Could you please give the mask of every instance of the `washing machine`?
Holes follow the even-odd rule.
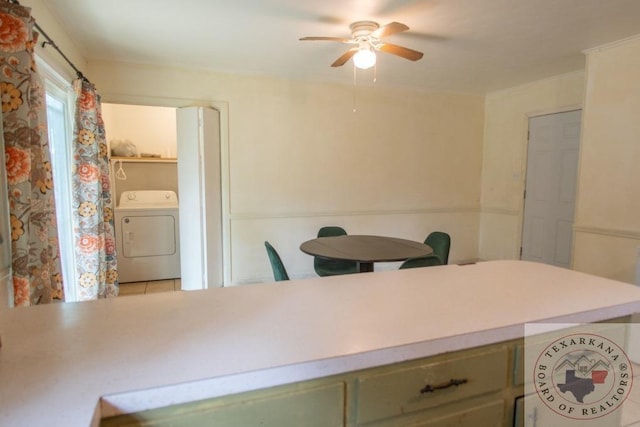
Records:
[[[180,278],[180,272],[179,214],[177,194],[172,191],[143,190],[145,191],[122,191],[119,204],[115,209],[115,226],[118,269],[118,275],[120,283]]]

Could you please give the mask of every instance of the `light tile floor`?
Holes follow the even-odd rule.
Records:
[[[120,283],[119,296],[124,296],[148,294],[162,292],[177,291],[181,290],[181,279],[171,279],[167,280],[163,280],[139,282]]]

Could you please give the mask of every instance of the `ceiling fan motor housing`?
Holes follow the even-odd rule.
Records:
[[[377,30],[380,27],[379,24],[373,21],[358,21],[351,24],[350,27],[352,34],[352,38],[357,41],[360,41],[364,39],[368,39],[373,31]]]

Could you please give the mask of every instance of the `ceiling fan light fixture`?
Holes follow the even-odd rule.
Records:
[[[376,61],[376,55],[371,48],[360,48],[353,57],[354,64],[357,68],[364,69],[368,69],[375,65]]]
[[[409,27],[404,24],[398,22],[394,22],[381,26],[377,23],[372,21],[357,21],[350,24],[351,34],[351,38],[327,37],[303,37],[299,40],[320,40],[344,43],[358,46],[352,47],[345,52],[332,63],[330,67],[341,67],[351,59],[353,59],[355,68],[366,69],[373,67],[376,63],[377,51],[395,55],[413,61],[417,61],[423,57],[423,53],[418,51],[401,46],[384,42],[381,40],[388,36],[409,30]]]

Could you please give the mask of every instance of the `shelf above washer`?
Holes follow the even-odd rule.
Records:
[[[109,159],[112,161],[121,161],[124,163],[147,163],[151,162],[160,163],[176,163],[178,158],[146,157],[129,157],[113,156]]]

